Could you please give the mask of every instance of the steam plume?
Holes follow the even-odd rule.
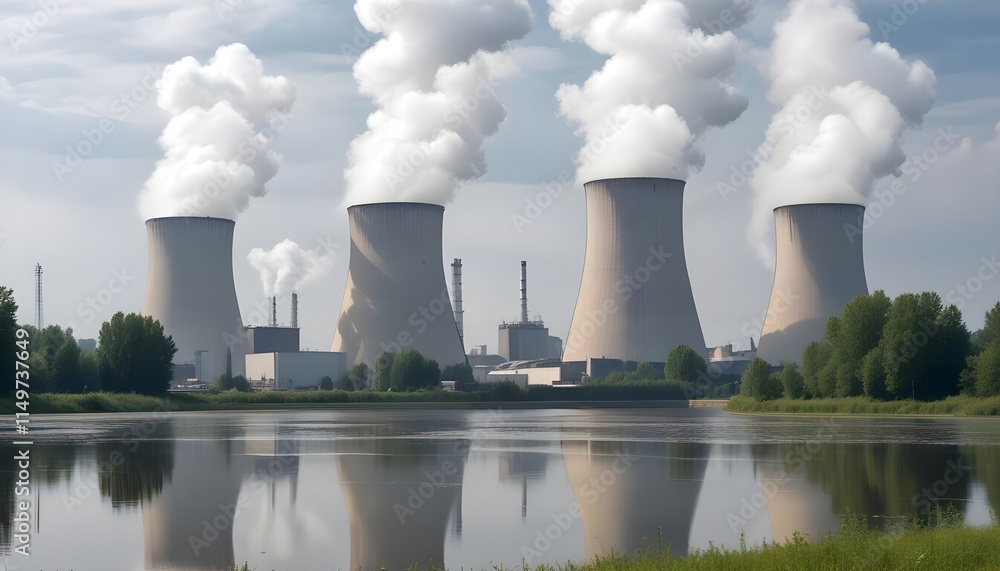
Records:
[[[839,202],[866,204],[877,180],[896,172],[905,159],[899,142],[906,125],[919,125],[934,102],[936,81],[932,70],[921,61],[909,62],[887,43],[873,43],[869,38],[869,27],[861,21],[851,0],[799,0],[793,3],[789,17],[776,24],[769,65],[771,84],[769,99],[780,107],[769,126],[764,144],[758,150],[759,167],[750,182],[756,193],[755,211],[750,229],[750,237],[762,259],[773,263],[769,232],[773,207],[796,203]]]
[[[601,69],[593,73],[582,86],[562,84],[557,93],[562,115],[579,125],[586,142],[578,157],[578,182],[614,177],[641,176],[686,179],[689,171],[700,169],[705,159],[696,144],[708,127],[725,125],[736,119],[747,108],[748,100],[725,81],[736,62],[738,41],[731,29],[745,22],[753,2],[740,0],[548,0],[552,10],[549,21],[565,40],[581,39],[595,51],[610,56]]]
[[[333,252],[322,253],[300,247],[297,243],[287,239],[274,246],[269,252],[259,248],[253,248],[247,257],[249,262],[260,274],[265,296],[283,297],[287,294],[300,289],[329,268],[333,260]]]
[[[158,106],[172,115],[158,142],[166,154],[143,187],[140,202],[141,213],[146,218],[169,216],[212,216],[234,219],[248,206],[250,198],[266,194],[265,185],[278,171],[280,157],[267,146],[270,139],[285,126],[296,94],[293,85],[284,77],[263,75],[262,64],[243,44],[232,44],[218,49],[207,65],[202,65],[190,56],[166,67],[158,83]]]
[[[492,88],[502,66],[496,65],[510,41],[523,37],[533,26],[533,16],[526,0],[389,0],[358,0],[354,8],[363,27],[386,36],[361,55],[353,69],[361,92],[372,97],[379,108],[368,117],[368,130],[352,142],[345,176],[347,184],[346,204],[392,201],[421,201],[443,204],[449,201],[458,183],[480,177],[487,169],[482,144],[485,138],[497,132],[507,113]]]

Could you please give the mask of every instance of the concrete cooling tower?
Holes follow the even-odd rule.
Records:
[[[442,254],[443,206],[422,203],[374,203],[348,207],[351,245],[348,276],[340,316],[331,351],[347,353],[348,364],[367,363],[371,366],[382,352],[415,349],[425,357],[433,359],[442,367],[466,361],[446,285]]]
[[[800,362],[803,349],[812,341],[823,339],[827,317],[840,314],[847,302],[859,295],[868,294],[864,265],[862,235],[848,230],[860,228],[865,208],[854,204],[823,203],[782,206],[775,209],[776,261],[772,291],[758,346],[758,356],[773,365],[786,361]]]
[[[582,280],[566,346],[563,361],[584,361],[588,358],[603,358],[642,362],[664,362],[669,351],[677,345],[686,344],[700,354],[705,353],[705,343],[692,292],[685,259],[682,220],[684,181],[656,178],[620,178],[594,181],[585,184],[587,211],[587,241]]]
[[[208,383],[231,368],[232,375],[244,374],[246,346],[233,277],[233,235],[235,223],[231,220],[205,217],[167,217],[146,220],[149,251],[149,268],[146,295],[141,314],[158,319],[177,346],[174,363],[201,364],[200,378]]]

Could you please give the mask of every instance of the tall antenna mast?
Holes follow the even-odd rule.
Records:
[[[35,272],[35,326],[38,330],[42,330],[44,325],[43,311],[42,282],[43,270],[41,265],[36,263]]]

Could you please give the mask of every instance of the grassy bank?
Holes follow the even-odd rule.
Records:
[[[686,406],[687,395],[681,386],[663,384],[654,386],[619,387],[613,386],[593,386],[566,388],[538,386],[521,389],[508,385],[501,385],[473,392],[421,391],[400,393],[368,391],[268,391],[244,393],[233,391],[217,393],[192,393],[174,394],[161,398],[130,394],[104,393],[72,394],[56,394],[40,393],[31,396],[29,412],[36,414],[57,413],[182,411],[217,410],[246,410],[272,408],[319,408],[345,406],[371,406],[401,404],[452,404],[457,406],[481,404],[485,406],[498,403],[519,404],[528,408],[534,403],[553,405],[611,405],[615,403],[676,401]],[[0,414],[11,414],[20,410],[15,408],[13,399],[2,399],[0,403]]]
[[[876,401],[863,397],[836,398],[803,400],[799,399],[782,399],[763,401],[743,396],[736,396],[731,399],[725,408],[726,412],[768,414],[860,414],[883,415],[944,415],[967,416],[1000,416],[1000,397],[980,398],[961,396],[949,397],[943,400],[926,402],[909,400],[897,401]]]
[[[668,549],[654,549],[631,558],[613,556],[585,564],[568,564],[557,566],[515,567],[518,571],[696,571],[703,570],[760,571],[791,570],[918,569],[928,571],[995,569],[1000,561],[1000,526],[980,528],[946,527],[913,529],[896,535],[869,530],[862,522],[846,523],[842,530],[812,545],[799,536],[784,544],[766,544],[729,550],[717,548],[693,552],[688,556],[673,560]],[[234,571],[253,571],[249,565],[234,567]]]

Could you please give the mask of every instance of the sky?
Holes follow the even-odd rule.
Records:
[[[0,284],[14,288],[21,323],[34,322],[34,266],[44,266],[44,323],[73,326],[78,338],[96,337],[101,323],[118,311],[139,312],[146,289],[146,238],[139,193],[164,154],[157,141],[172,116],[157,106],[155,84],[166,66],[188,55],[205,64],[219,46],[242,42],[263,62],[264,74],[284,76],[294,84],[296,97],[289,119],[270,145],[282,157],[279,171],[237,220],[234,248],[235,281],[244,322],[263,325],[266,303],[259,274],[246,258],[253,248],[269,250],[287,238],[330,257],[330,263],[298,290],[303,349],[330,349],[349,266],[345,170],[350,142],[363,133],[376,104],[360,90],[351,70],[359,54],[382,37],[363,29],[350,1],[154,0],[137,4],[121,0],[0,2]],[[936,75],[936,100],[921,124],[902,131],[902,150],[916,167],[901,173],[896,194],[889,190],[893,175],[877,183],[864,242],[868,286],[893,296],[908,291],[934,291],[961,309],[971,330],[981,327],[984,313],[1000,299],[1000,69],[1000,5],[966,0],[938,2],[870,0],[856,3],[874,41],[888,40],[906,60],[923,60]],[[547,2],[531,0],[534,29],[510,44],[513,65],[495,91],[508,113],[498,132],[482,141],[487,170],[482,177],[459,185],[445,211],[443,259],[463,258],[466,347],[485,344],[495,353],[498,323],[519,315],[519,260],[528,261],[530,314],[543,318],[553,335],[566,337],[580,281],[586,233],[584,197],[580,185],[551,186],[576,168],[574,160],[583,140],[560,113],[556,92],[563,83],[580,84],[607,59],[580,41],[564,41],[550,25]],[[724,128],[709,127],[700,142],[705,166],[688,176],[684,212],[685,248],[693,290],[707,344],[745,346],[758,335],[769,297],[773,271],[748,236],[754,209],[750,158],[761,143],[777,107],[768,97],[767,55],[776,23],[787,15],[787,3],[763,0],[736,34],[741,42],[729,80],[749,101],[745,112]],[[282,300],[278,321],[289,322],[289,302]],[[67,156],[69,148],[89,149],[85,157]]]

